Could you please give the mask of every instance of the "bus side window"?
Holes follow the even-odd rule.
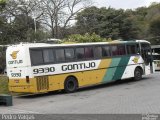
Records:
[[[101,58],[102,56],[102,48],[100,47],[95,47],[94,54],[95,58]]]
[[[136,48],[136,46],[134,45],[127,45],[127,54],[130,54],[128,55],[132,54],[136,54],[137,53]]]
[[[39,65],[44,63],[43,57],[43,53],[42,50],[30,50],[31,57],[31,61],[32,65]]]
[[[118,50],[117,46],[111,46],[111,50],[112,56],[114,56],[118,55]]]
[[[118,45],[117,47],[118,51],[118,55],[126,55],[125,45]]]
[[[125,46],[126,45],[113,45],[112,47],[111,45],[112,56],[122,55],[126,55]]]
[[[74,49],[72,48],[66,48],[65,51],[65,56],[66,60],[70,61],[68,60],[74,60],[75,57],[74,53]]]
[[[110,55],[110,47],[109,46],[106,46],[102,47],[102,56],[105,57],[109,57]]]
[[[85,56],[86,59],[93,58],[93,48],[91,47],[85,47],[85,54],[84,52]]]
[[[43,54],[44,62],[47,63],[53,63],[55,61],[54,58],[53,50],[51,49],[45,49],[43,50]]]
[[[85,58],[84,52],[84,48],[76,48],[76,57],[79,61],[80,60]]]
[[[57,49],[55,50],[56,56],[56,60],[57,62],[61,62],[65,61],[64,49]]]

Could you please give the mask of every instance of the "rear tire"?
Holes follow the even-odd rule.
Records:
[[[136,81],[137,81],[142,79],[142,70],[140,68],[136,68],[134,72],[134,78],[132,78]]]
[[[78,87],[78,83],[76,78],[74,77],[69,77],[65,80],[64,87],[65,92],[70,93],[72,93],[76,91]]]

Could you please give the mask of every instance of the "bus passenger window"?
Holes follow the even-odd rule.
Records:
[[[53,50],[51,49],[45,49],[43,50],[43,54],[44,62],[47,63],[53,63],[54,61],[54,57]]]
[[[119,45],[117,46],[118,50],[118,55],[126,55],[125,45]]]
[[[95,51],[94,52],[95,58],[101,58],[102,56],[102,48],[100,47],[95,47]]]
[[[56,60],[57,62],[61,62],[65,61],[64,49],[57,49],[56,51],[55,49],[56,56]]]
[[[70,48],[66,48],[68,49],[65,49],[65,54],[66,60],[74,60],[74,49]]]
[[[32,50],[30,51],[31,57],[31,61],[32,65],[38,65],[43,64],[43,55],[42,50]]]
[[[134,45],[127,45],[127,53],[130,54],[136,54],[137,53],[136,48],[136,46]]]
[[[103,57],[107,57],[110,56],[110,47],[108,46],[104,46],[106,47],[102,47],[102,55]]]
[[[84,48],[76,48],[76,58],[79,60],[84,59],[84,55],[85,57],[84,52]]]
[[[117,46],[112,46],[111,48],[112,56],[114,56],[118,55],[118,50]]]
[[[112,50],[111,48],[112,52],[113,57],[114,56],[121,55],[125,55],[126,54],[125,47],[124,45],[119,45],[115,46],[116,45],[112,46]]]
[[[89,59],[87,58],[93,58],[93,48],[91,47],[86,47],[85,50],[85,58]]]

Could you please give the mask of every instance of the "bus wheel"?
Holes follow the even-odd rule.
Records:
[[[76,91],[78,87],[78,83],[76,78],[74,77],[68,77],[65,81],[64,86],[65,92],[70,93],[71,93]]]
[[[141,80],[142,78],[142,70],[140,68],[136,68],[134,72],[134,80]]]

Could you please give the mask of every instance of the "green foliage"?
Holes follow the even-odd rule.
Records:
[[[150,41],[155,44],[154,37],[158,42],[159,30],[160,8],[160,3],[153,2],[149,7],[140,7],[134,10],[129,9],[127,10],[110,8],[101,7],[103,8],[98,8],[94,6],[85,9],[78,13],[76,18],[77,22],[76,22],[75,26],[64,28],[59,23],[55,32],[55,27],[48,27],[52,29],[52,33],[61,32],[63,31],[64,34],[60,34],[54,35],[61,38],[66,37],[71,34],[78,34],[76,40],[82,42],[87,42],[94,41],[92,42],[100,41],[104,41],[99,38],[101,38],[105,38],[109,39],[110,38],[114,40],[117,39],[123,39],[127,40],[138,39],[146,39]],[[10,44],[18,42],[29,42],[41,40],[46,39],[49,35],[49,31],[48,33],[44,32],[44,24],[42,27],[41,23],[36,21],[36,25],[37,31],[35,32],[34,20],[31,16],[32,12],[27,10],[26,12],[26,7],[19,8],[15,8],[18,12],[13,9],[6,14],[6,9],[4,14],[3,12],[5,8],[9,8],[16,6],[18,2],[14,0],[8,0],[6,3],[6,0],[0,0],[0,6],[6,5],[4,9],[1,9],[0,14],[0,44]],[[100,36],[96,38],[92,33]],[[48,18],[43,13],[44,18]],[[94,38],[88,38],[89,35]],[[60,21],[63,20],[59,16]],[[74,39],[75,35],[72,35],[73,39]],[[8,16],[13,16],[9,19]],[[87,36],[86,37],[81,36]]]
[[[0,17],[0,44],[13,44],[21,42],[32,42],[36,40],[36,41],[39,40],[39,41],[44,39],[49,36],[47,35],[49,34],[47,34],[41,30],[41,27],[39,22],[36,22],[36,29],[37,29],[35,33],[35,27],[34,20],[29,16],[27,16],[23,14],[19,15],[17,15],[14,20],[10,23],[7,22],[7,18],[6,20],[4,15],[4,17]]]
[[[68,43],[73,42],[79,43],[94,42],[102,42],[111,41],[111,39],[108,39],[102,38],[98,35],[94,34],[96,33],[90,34],[86,33],[85,35],[76,34],[70,35],[66,40],[65,38],[64,42],[70,42]]]
[[[3,47],[0,47],[0,75],[2,72],[3,74],[6,67],[6,54],[5,51],[6,53],[5,49],[7,48]]]
[[[0,76],[0,94],[8,94],[9,93],[8,86],[8,78],[4,76]]]
[[[132,39],[136,38],[138,29],[137,26],[134,25],[135,22],[130,18],[130,14],[121,9],[117,10],[112,8],[102,8],[90,7],[81,12],[77,15],[77,21],[76,25],[78,30],[81,34],[87,33],[91,33],[90,34],[94,32],[102,37],[106,38],[119,39]]]
[[[150,24],[149,29],[151,34],[156,36],[160,36],[160,17],[156,18],[156,19],[151,21]]]
[[[77,15],[76,31],[81,34],[90,33],[88,34],[94,33],[94,32],[102,37],[106,38],[119,39],[131,40],[134,39],[146,39],[150,41],[151,43],[155,44],[155,40],[158,41],[159,31],[160,7],[160,3],[157,3],[153,2],[149,7],[140,7],[134,10],[129,9],[127,10],[117,9],[119,10],[112,8],[101,8],[93,7],[87,8],[79,13]]]
[[[6,0],[0,0],[0,11],[2,11],[2,10],[6,5]]]
[[[160,44],[160,16],[156,18],[150,22],[149,28],[150,36],[152,38],[148,39],[154,44]]]

